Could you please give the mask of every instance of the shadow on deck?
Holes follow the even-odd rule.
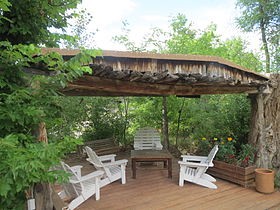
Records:
[[[127,178],[127,184],[123,185],[118,181],[110,184],[101,189],[101,197],[98,202],[93,197],[89,199],[76,209],[83,210],[186,210],[209,210],[213,209],[218,210],[244,209],[261,210],[280,210],[280,192],[278,191],[271,194],[263,194],[256,192],[254,188],[244,188],[232,183],[218,179],[217,182],[218,190],[213,190],[187,182],[186,181],[184,187],[179,187],[178,183],[179,169],[178,160],[173,157],[173,175],[172,179],[167,178],[167,170],[163,170],[161,165],[147,165],[143,166],[139,165],[137,168],[137,178],[132,180],[131,171],[130,152],[118,154],[117,159],[121,159],[125,158],[129,160],[126,172]],[[83,158],[72,158],[67,161],[70,165],[83,165],[82,173],[87,174],[95,169]]]

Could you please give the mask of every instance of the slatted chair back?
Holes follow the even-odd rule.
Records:
[[[97,170],[104,170],[103,167],[104,169],[102,161],[100,160],[98,156],[90,147],[86,146],[85,149],[88,156],[91,160],[93,162],[94,166]]]
[[[120,160],[115,160],[115,154],[114,154],[99,156],[89,147],[87,145],[85,148],[88,156],[87,161],[94,165],[95,168],[99,171],[105,172],[101,179],[100,184],[101,188],[102,187],[106,185],[119,179],[121,179],[122,184],[126,184],[126,178],[125,171],[128,160],[124,159]]]
[[[78,196],[81,195],[84,189],[82,184],[78,181],[81,179],[78,174],[73,171],[69,165],[63,162],[61,162],[63,168],[66,172],[70,174],[69,180],[70,179],[78,183],[72,183],[68,182],[63,184],[63,186],[65,193],[68,197],[72,197],[73,198]]]
[[[207,157],[206,163],[209,163],[207,164],[211,165],[214,163],[212,163],[215,156],[218,151],[218,145],[215,145],[210,152]]]
[[[162,148],[161,140],[159,132],[156,129],[148,127],[143,127],[145,128],[140,128],[136,133],[134,137],[134,149],[137,150],[153,149],[154,150],[161,150]]]

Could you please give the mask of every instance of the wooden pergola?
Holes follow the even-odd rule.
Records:
[[[258,153],[256,165],[263,167],[280,169],[280,75],[273,75],[269,78],[225,60],[218,57],[208,56],[163,54],[132,52],[110,51],[103,51],[103,55],[92,59],[92,63],[88,65],[92,68],[93,72],[91,75],[87,74],[72,82],[62,91],[65,95],[74,96],[162,96],[175,95],[181,97],[198,97],[203,94],[225,94],[244,93],[248,94],[252,104],[251,128],[249,136],[249,142],[256,146]],[[43,53],[51,52],[55,51],[62,55],[66,61],[80,52],[79,50],[71,50],[51,48],[43,48]]]
[[[242,93],[256,93],[265,88],[268,83],[268,78],[218,57],[209,56],[162,54],[131,52],[111,51],[103,51],[103,55],[95,58],[90,66],[93,71],[92,75],[86,75],[71,83],[63,90],[64,94],[69,95],[92,96],[165,96],[169,95],[184,96],[196,96],[204,94],[219,94]],[[65,59],[69,59],[80,52],[77,50],[53,49],[44,49],[44,52],[56,51],[62,55]]]

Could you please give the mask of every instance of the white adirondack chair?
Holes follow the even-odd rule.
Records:
[[[101,179],[100,183],[100,187],[102,187],[119,179],[121,179],[121,183],[124,184],[126,183],[126,176],[125,171],[128,160],[124,159],[120,160],[115,160],[116,155],[114,154],[99,156],[96,155],[96,154],[90,147],[86,146],[85,149],[88,156],[87,161],[94,165],[95,168],[100,171],[104,172],[104,174]]]
[[[161,139],[159,134],[157,130],[153,128],[147,127],[143,127],[145,128],[140,128],[136,133],[134,137],[134,149],[137,150],[143,150],[147,149],[158,150],[162,150],[163,147],[161,143]]]
[[[75,209],[77,207],[89,198],[95,194],[96,201],[100,199],[100,180],[104,172],[100,171],[95,171],[91,173],[84,176],[81,176],[81,170],[82,166],[77,166],[71,167],[65,163],[61,161],[62,168],[71,175],[69,178],[69,183],[65,183],[62,185],[63,189],[59,194],[59,195],[61,199],[65,199],[66,198],[71,200],[71,201],[68,205],[68,209],[71,210]]]
[[[183,187],[184,183],[184,180],[191,182],[213,189],[217,189],[217,186],[212,182],[216,182],[215,178],[206,173],[208,167],[213,167],[213,160],[218,150],[218,145],[215,145],[211,151],[210,152],[208,156],[194,156],[182,155],[183,160],[178,162],[180,166],[179,182],[179,186]]]

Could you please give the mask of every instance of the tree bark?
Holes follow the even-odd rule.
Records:
[[[269,92],[267,89],[258,94],[251,97],[252,107],[251,128],[249,136],[249,142],[257,148],[256,167],[274,168],[280,172],[280,75],[276,74],[271,76],[269,87]]]
[[[39,123],[38,132],[38,141],[43,142],[47,144],[48,142],[46,127],[45,123],[44,122],[40,122],[42,123]]]
[[[178,110],[179,113],[177,121],[176,137],[176,142],[175,140],[176,146],[177,147],[178,146],[178,142],[179,132],[181,120],[182,113],[184,106],[185,101],[184,99],[181,105],[179,112]]]
[[[128,116],[129,102],[129,98],[124,97],[123,99],[124,103],[124,119],[125,119],[123,131],[123,141],[125,142],[125,146],[127,146],[126,132],[127,128],[128,120]]]
[[[168,117],[167,112],[168,114],[167,105],[167,100],[166,96],[163,96],[162,105],[162,125],[163,135],[163,139],[164,147],[167,149],[169,149],[169,144],[168,127]]]
[[[261,17],[262,17],[260,21],[260,26],[262,39],[264,51],[265,53],[266,62],[265,60],[266,66],[266,72],[269,73],[270,71],[270,55],[268,47],[268,44],[266,36],[265,21],[264,19],[265,15],[264,11],[263,6],[262,4],[259,4],[259,8]]]
[[[52,193],[53,193],[49,183],[37,183],[34,187],[34,195],[36,206],[36,210],[52,210],[53,208]],[[38,135],[37,137],[38,141],[48,144],[48,140],[47,135],[46,126],[44,122],[40,122],[38,126],[38,131],[36,132]]]
[[[52,210],[53,208],[52,195],[52,191],[50,185],[51,184],[45,183],[39,183],[35,185],[34,195],[36,204],[36,210]]]

